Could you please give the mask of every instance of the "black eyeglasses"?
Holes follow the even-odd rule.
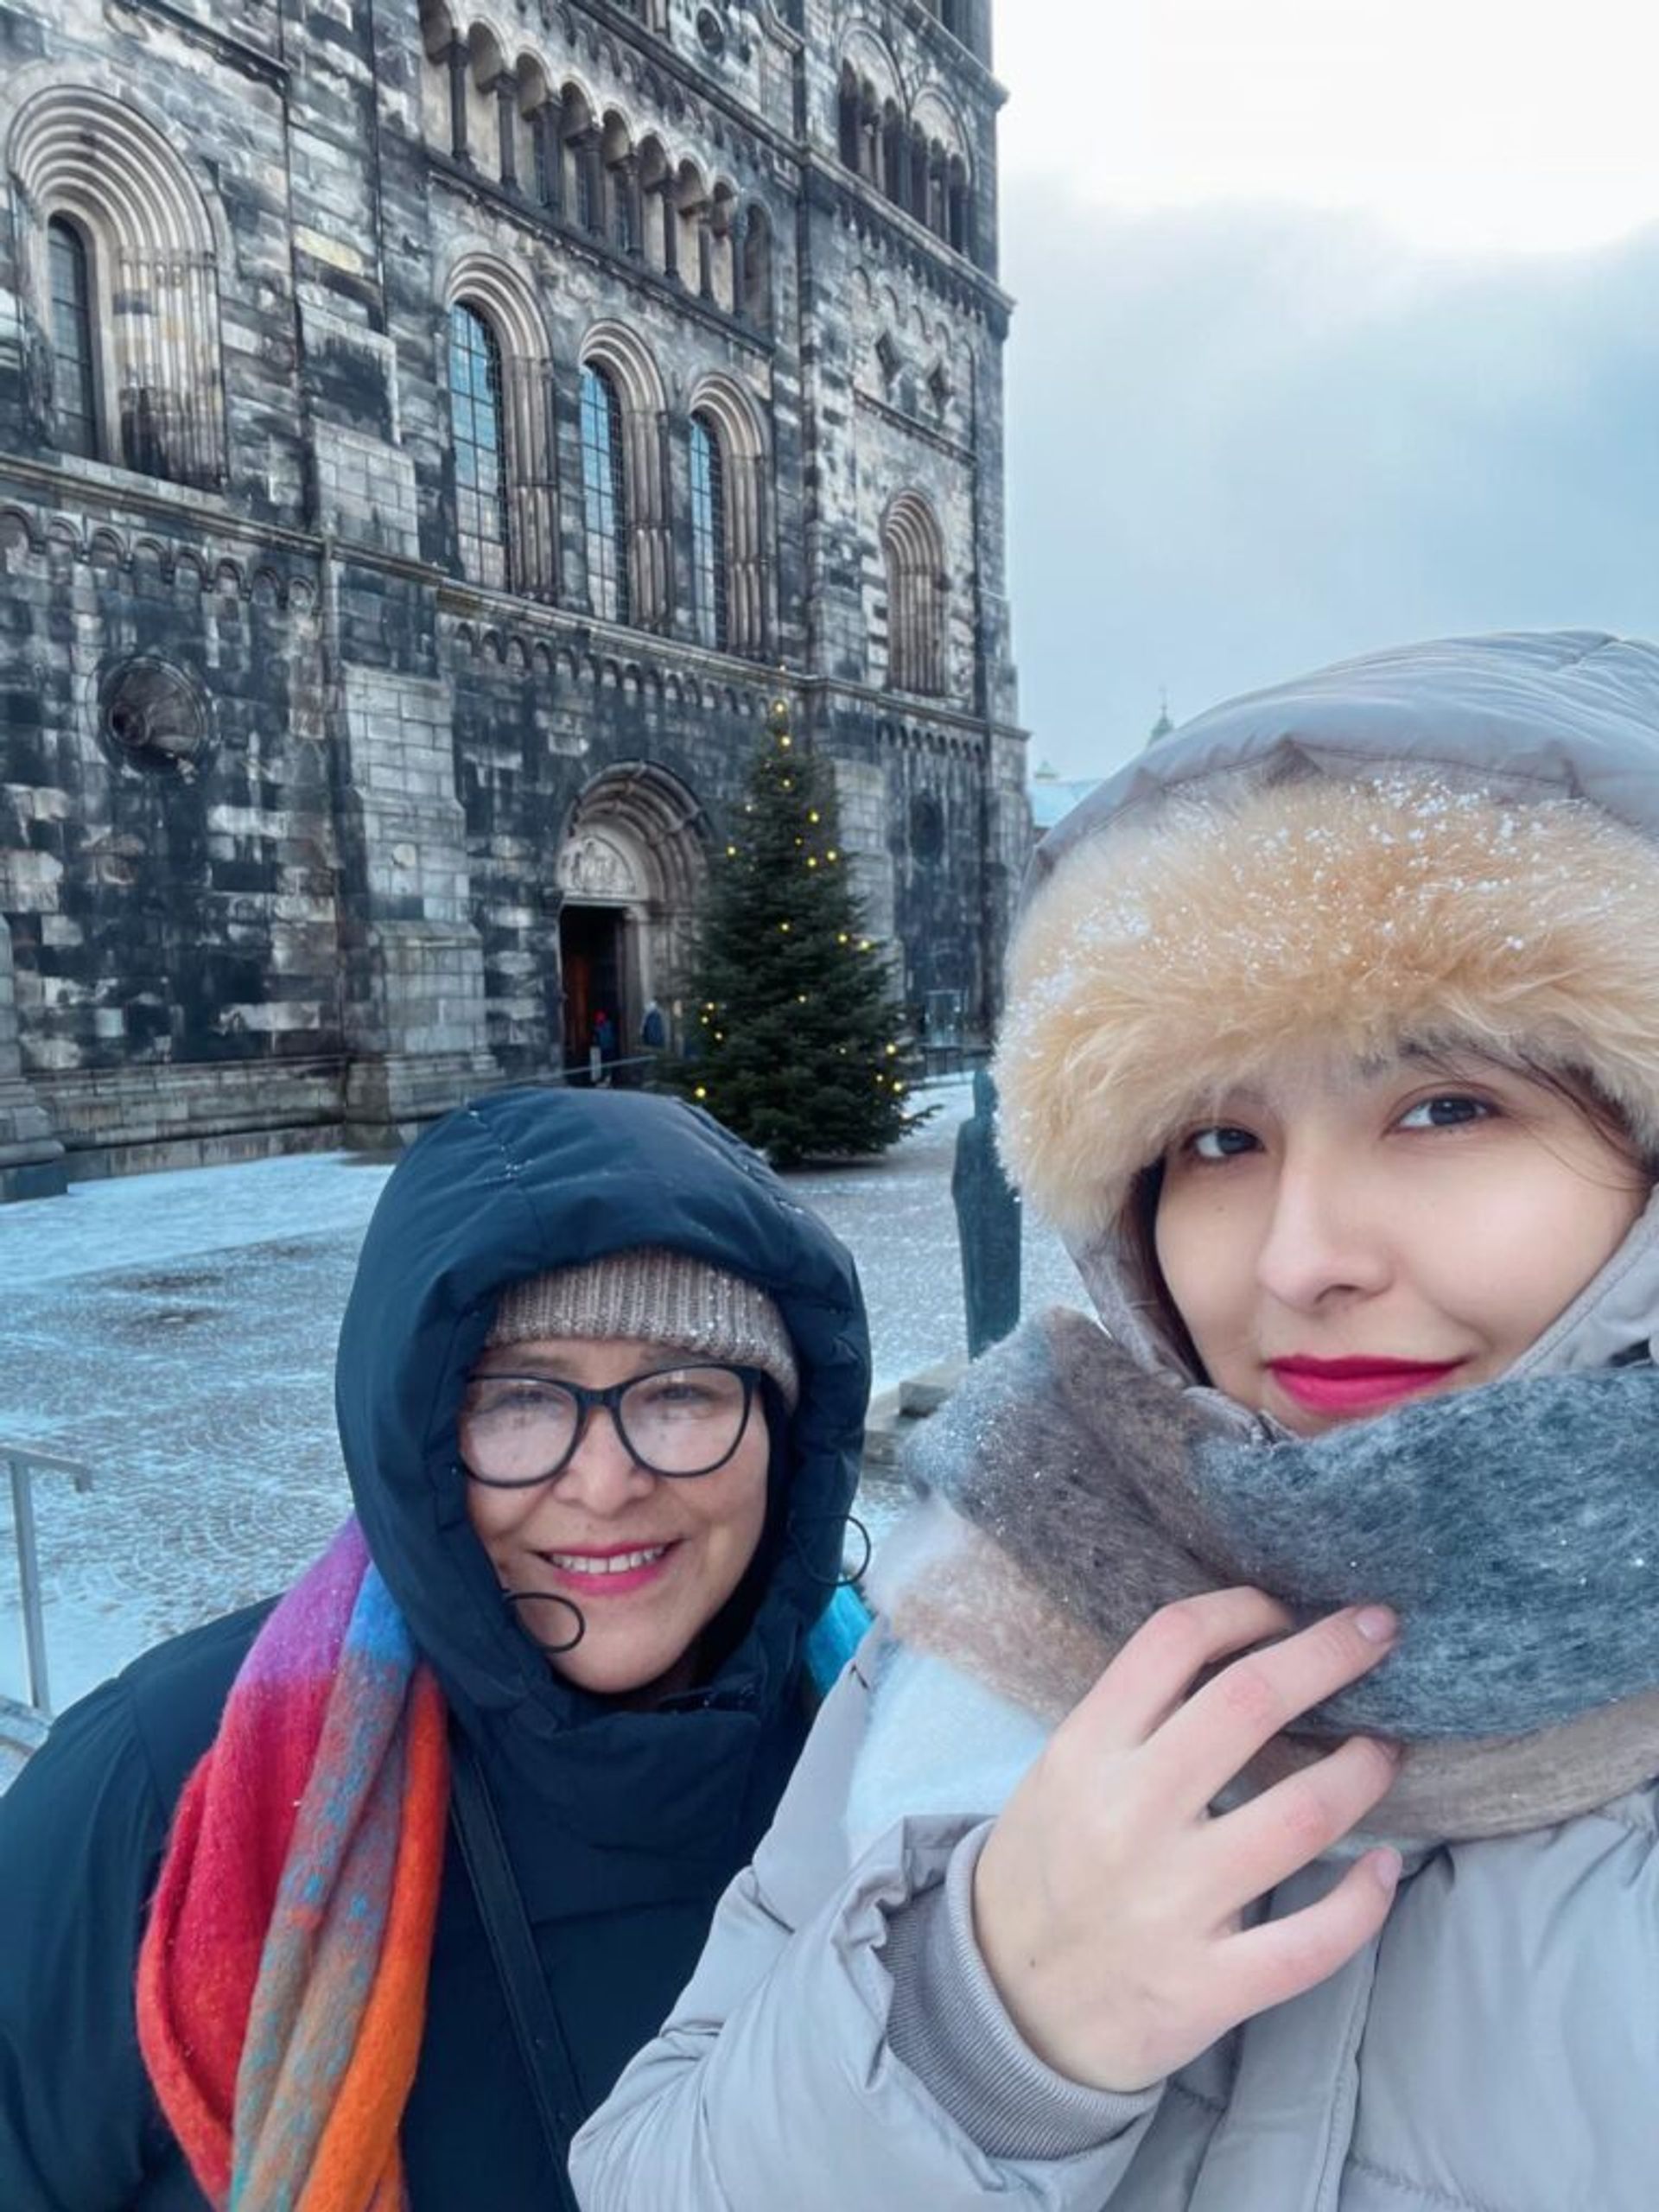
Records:
[[[463,1466],[469,1478],[489,1486],[513,1488],[536,1485],[559,1475],[574,1457],[594,1409],[606,1408],[625,1447],[638,1465],[657,1476],[687,1478],[712,1473],[730,1461],[745,1435],[761,1370],[709,1362],[676,1366],[598,1389],[537,1376],[493,1374],[473,1378],[459,1417],[458,1433]]]

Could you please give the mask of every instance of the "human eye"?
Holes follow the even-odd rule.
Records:
[[[647,1411],[667,1417],[696,1420],[723,1408],[730,1401],[735,1381],[726,1369],[707,1368],[665,1371],[642,1378],[632,1389],[631,1394]]]
[[[1465,1092],[1438,1093],[1416,1101],[1402,1114],[1397,1126],[1408,1131],[1464,1128],[1497,1116],[1497,1109],[1489,1100]]]
[[[474,1417],[494,1420],[535,1420],[558,1408],[563,1395],[557,1386],[531,1377],[501,1376],[476,1378],[470,1389],[467,1409]]]
[[[688,1409],[706,1404],[712,1395],[702,1376],[696,1370],[671,1370],[645,1377],[633,1387],[635,1395],[645,1404],[655,1409]]]
[[[1191,1131],[1182,1141],[1179,1149],[1185,1157],[1203,1164],[1216,1164],[1243,1155],[1258,1147],[1258,1141],[1251,1132],[1239,1126],[1222,1123],[1205,1126]]]

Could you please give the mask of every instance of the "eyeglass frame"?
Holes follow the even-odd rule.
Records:
[[[492,1478],[477,1473],[460,1453],[459,1465],[465,1478],[483,1487],[511,1491],[526,1490],[556,1479],[568,1469],[588,1433],[593,1411],[601,1407],[609,1413],[615,1433],[635,1465],[656,1478],[672,1481],[701,1479],[728,1465],[746,1438],[757,1391],[766,1379],[766,1370],[730,1361],[683,1361],[646,1371],[600,1389],[545,1375],[524,1375],[505,1369],[476,1379],[532,1382],[563,1393],[575,1402],[577,1419],[569,1445],[560,1459],[544,1472],[521,1478]],[[743,1385],[743,1408],[736,1434],[722,1456],[704,1468],[671,1471],[657,1467],[640,1455],[629,1437],[621,1416],[620,1402],[626,1391],[661,1376],[712,1370],[736,1376]],[[461,1415],[457,1415],[457,1448]]]

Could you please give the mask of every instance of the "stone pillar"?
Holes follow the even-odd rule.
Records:
[[[709,207],[705,204],[698,212],[699,293],[704,302],[713,303],[715,298],[714,277],[714,253],[715,241]]]
[[[495,80],[493,89],[498,105],[499,149],[499,181],[505,188],[515,192],[518,183],[517,162],[516,126],[517,119],[517,81],[510,73],[503,72]]]
[[[448,58],[448,63],[452,148],[453,157],[461,162],[468,159],[467,130],[467,81],[469,65],[468,48],[465,39],[455,38],[449,46]]]
[[[664,274],[670,282],[677,283],[680,280],[678,257],[678,212],[675,198],[675,180],[671,174],[664,175],[657,188],[661,197],[664,245]]]
[[[0,1202],[61,1195],[67,1188],[63,1145],[52,1132],[48,1118],[23,1074],[16,999],[10,933],[3,917],[0,917]]]
[[[542,205],[556,216],[563,216],[564,204],[562,124],[562,104],[556,96],[550,96],[534,112],[531,123],[537,135],[540,175],[540,197]]]

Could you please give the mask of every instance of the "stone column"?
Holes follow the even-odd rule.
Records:
[[[678,212],[675,200],[675,181],[671,173],[664,176],[657,188],[661,198],[664,245],[664,273],[669,282],[680,283],[678,257]]]
[[[713,304],[715,298],[714,277],[714,238],[710,210],[706,202],[698,211],[699,293],[703,301]]]
[[[496,78],[493,88],[498,105],[499,146],[499,181],[506,189],[516,192],[518,183],[517,161],[516,128],[518,82],[511,73],[504,72]]]
[[[454,158],[461,161],[468,160],[467,92],[467,81],[469,65],[468,48],[464,39],[457,38],[451,42],[448,51],[452,152]]]
[[[540,167],[540,203],[556,216],[563,216],[564,200],[561,101],[555,96],[551,96],[533,112],[532,127],[536,132]]]
[[[67,1188],[63,1145],[52,1132],[48,1118],[23,1074],[16,998],[10,932],[3,917],[0,917],[0,1202],[61,1195]]]

